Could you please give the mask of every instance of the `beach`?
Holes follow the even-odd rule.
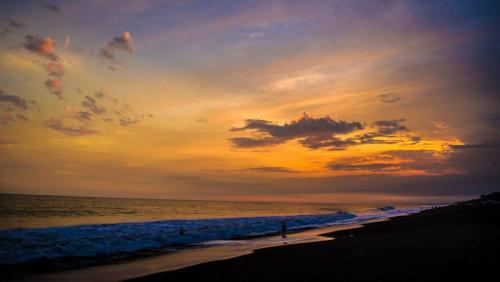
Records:
[[[72,257],[38,260],[2,268],[3,278],[14,281],[86,281],[105,282],[129,280],[134,281],[250,281],[326,281],[390,280],[417,281],[451,278],[456,280],[467,279],[475,280],[493,271],[494,264],[499,261],[500,217],[498,199],[494,201],[485,198],[447,206],[435,206],[399,210],[392,207],[379,208],[380,212],[353,217],[342,213],[330,215],[300,216],[287,217],[290,228],[295,219],[301,222],[297,229],[291,228],[285,239],[279,233],[256,235],[245,238],[227,240],[221,238],[187,246],[166,253],[160,249],[153,249],[116,255]],[[53,252],[58,246],[59,238],[70,238],[72,232],[76,232],[75,242],[97,250],[100,243],[88,236],[99,234],[104,243],[109,240],[105,232],[110,229],[118,240],[113,243],[143,242],[149,236],[156,236],[162,225],[171,226],[172,220],[146,223],[123,223],[108,225],[90,225],[7,231],[2,234],[10,236],[32,234],[39,235],[49,232],[54,243],[44,250]],[[228,230],[236,226],[242,227],[242,221],[249,223],[246,228],[251,231],[258,225],[261,231],[276,225],[278,218],[257,217],[253,218],[220,219],[209,220],[210,224],[218,223]],[[133,237],[128,242],[118,238],[130,237],[131,231],[139,227],[145,231]],[[189,220],[182,223],[198,225],[200,220]],[[205,226],[197,231],[212,232]],[[85,230],[92,230],[92,233],[80,233]],[[82,253],[91,249],[81,249]],[[313,228],[312,221],[318,226]],[[128,232],[122,233],[125,227]]]
[[[24,281],[85,281],[108,282],[125,280],[183,268],[208,262],[227,259],[249,254],[256,250],[285,245],[302,244],[334,239],[321,235],[344,229],[358,228],[367,223],[420,212],[431,207],[424,204],[402,205],[396,206],[319,204],[295,203],[291,206],[284,203],[228,202],[187,201],[165,200],[38,196],[32,195],[0,195],[3,219],[0,230],[0,273],[9,280]],[[288,233],[285,239],[280,235],[284,224]]]
[[[362,228],[339,231],[325,235],[335,238],[334,240],[256,250],[254,253],[226,260],[210,262],[182,269],[141,277],[133,281],[362,281],[425,281],[432,280],[481,281],[495,274],[500,257],[500,206],[496,203],[485,203],[469,202],[461,204],[427,210],[417,214],[394,218],[388,221],[368,224]]]

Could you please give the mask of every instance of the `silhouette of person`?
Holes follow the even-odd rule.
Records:
[[[287,236],[287,229],[286,222],[284,222],[282,223],[281,234],[282,238],[286,238]]]

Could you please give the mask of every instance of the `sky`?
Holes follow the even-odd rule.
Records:
[[[155,1],[54,0],[50,1],[2,1],[0,8],[0,193],[215,200],[361,203],[368,202],[450,202],[499,190],[500,176],[500,5],[496,1]]]

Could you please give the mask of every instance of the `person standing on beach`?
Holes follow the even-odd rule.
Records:
[[[286,232],[287,234],[287,229],[286,222],[284,222],[282,223],[281,234],[282,238],[286,238],[287,237]]]

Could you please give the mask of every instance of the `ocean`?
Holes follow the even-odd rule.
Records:
[[[213,241],[230,240],[275,234],[279,232],[284,223],[289,231],[360,222],[371,219],[380,219],[417,212],[428,207],[422,205],[386,207],[363,205],[352,205],[297,203],[200,201],[153,199],[132,199],[21,195],[0,194],[0,265],[11,265],[41,261],[99,257],[116,255],[125,256],[147,251],[170,252],[183,248],[203,245]]]

